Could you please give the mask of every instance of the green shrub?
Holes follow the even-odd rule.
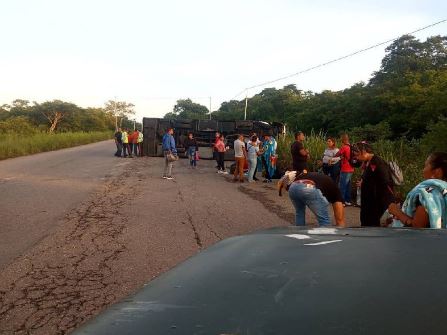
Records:
[[[36,129],[27,118],[23,116],[19,116],[19,117],[10,118],[4,121],[0,121],[0,134],[4,134],[8,133],[28,135],[33,134],[34,134],[38,131]]]
[[[394,161],[399,165],[403,172],[404,176],[404,182],[402,186],[397,187],[397,192],[403,197],[417,184],[422,180],[422,170],[424,165],[424,161],[431,151],[427,150],[428,146],[421,145],[418,140],[409,141],[405,139],[401,139],[393,141],[385,139],[379,139],[372,144],[376,154],[387,161]],[[310,153],[310,158],[308,165],[310,171],[315,171],[317,168],[317,160],[321,160],[326,146],[326,137],[323,132],[315,133],[313,132],[305,137],[304,146]],[[278,167],[282,170],[292,169],[292,159],[290,151],[290,147],[294,140],[293,134],[288,134],[278,139]],[[361,175],[361,169],[355,169],[353,181],[360,179]],[[432,135],[434,139],[438,139],[439,134],[433,131],[441,131],[434,126]],[[341,146],[340,140],[337,140],[337,147]]]

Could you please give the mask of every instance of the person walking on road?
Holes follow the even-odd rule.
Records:
[[[163,178],[166,179],[170,180],[174,179],[172,175],[173,162],[172,158],[171,160],[172,155],[177,156],[177,151],[175,143],[175,140],[173,136],[174,132],[173,128],[168,128],[162,139],[162,148],[164,155],[165,161],[165,165],[163,174]]]
[[[307,206],[314,213],[320,226],[327,226],[331,224],[331,220],[327,206],[331,203],[334,214],[335,221],[337,226],[344,226],[345,224],[343,201],[340,191],[332,179],[328,176],[315,172],[305,173],[307,172],[289,171],[280,180],[279,184],[280,196],[282,188],[288,189],[290,199],[295,208],[295,223],[298,227],[306,225],[305,218],[305,211]]]
[[[190,162],[191,169],[192,168],[196,168],[197,162],[198,147],[197,142],[193,135],[193,133],[189,133],[187,138],[184,142],[184,146],[188,155]]]
[[[239,133],[238,138],[234,143],[235,163],[236,164],[234,172],[234,176],[233,180],[235,183],[238,179],[238,175],[239,176],[239,180],[242,184],[244,181],[244,167],[246,156],[246,149],[245,147],[244,136],[240,134]]]
[[[300,131],[295,133],[295,141],[291,146],[291,152],[293,164],[293,170],[296,171],[303,172],[303,171],[308,169],[307,164],[307,162],[309,158],[309,151],[304,148],[304,146],[303,142],[305,138],[304,132]]]
[[[121,157],[123,148],[122,137],[122,135],[121,128],[118,128],[114,135],[116,147],[117,147],[117,150],[115,154],[116,157]]]

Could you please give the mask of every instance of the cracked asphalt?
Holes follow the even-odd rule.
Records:
[[[57,224],[37,239],[0,270],[0,334],[67,334],[107,307],[139,289],[152,279],[209,246],[225,238],[274,226],[289,225],[293,220],[293,209],[287,196],[279,198],[272,185],[261,184],[233,183],[231,177],[215,174],[214,161],[199,161],[198,169],[189,169],[187,160],[181,160],[175,163],[173,181],[161,179],[163,159],[145,157],[130,159],[111,159],[112,164],[121,165],[94,186],[88,197],[57,220]],[[309,214],[310,223],[316,221]]]

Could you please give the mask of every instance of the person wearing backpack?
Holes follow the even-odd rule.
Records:
[[[341,136],[342,145],[339,151],[335,155],[334,157],[341,157],[341,162],[339,182],[339,187],[342,195],[344,206],[351,206],[351,180],[354,168],[351,164],[352,157],[351,154],[351,146],[349,142],[349,137],[346,133]]]
[[[371,145],[364,141],[356,144],[355,148],[357,152],[356,157],[358,160],[363,162],[363,173],[360,180],[357,183],[361,190],[361,205],[360,216],[361,226],[380,226],[380,219],[391,203],[395,202],[394,190],[394,186],[389,165],[387,162],[375,154]]]

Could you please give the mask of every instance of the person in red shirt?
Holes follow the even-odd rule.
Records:
[[[138,144],[139,131],[136,129],[135,129],[132,134],[131,137],[132,137],[130,141],[129,139],[129,142],[132,142],[133,150],[135,157],[137,157],[142,154],[137,151],[139,151]]]
[[[226,145],[225,147],[224,139],[222,135],[220,135],[216,140],[215,142],[214,149],[216,153],[217,160],[218,166],[218,173],[228,174],[225,169],[224,162],[224,158],[225,152],[227,149]]]
[[[218,132],[215,133],[215,138],[213,148],[213,157],[216,161],[217,165],[216,167],[219,173],[220,170],[221,172],[221,168],[219,164],[219,156],[218,152],[216,148],[216,146],[219,141],[221,137],[221,134]]]
[[[351,206],[351,180],[354,169],[349,162],[351,155],[351,147],[349,141],[349,137],[346,133],[341,136],[342,146],[336,155],[341,157],[341,169],[339,183],[339,187],[342,195],[343,201],[345,206]]]

